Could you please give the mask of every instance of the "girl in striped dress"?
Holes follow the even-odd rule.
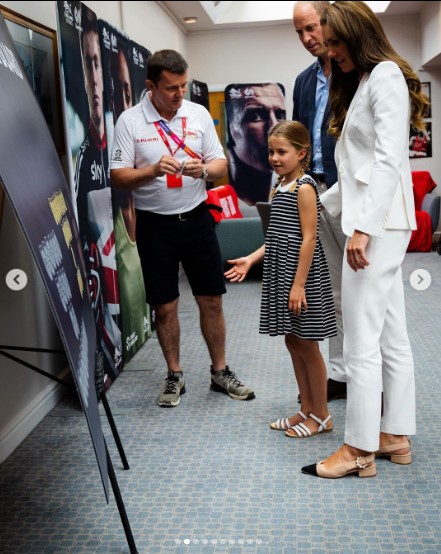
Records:
[[[265,245],[247,256],[229,261],[233,267],[224,274],[231,282],[241,282],[254,264],[264,259],[260,325],[259,332],[273,336],[284,335],[286,346],[291,356],[301,400],[301,410],[289,417],[279,419],[270,425],[271,429],[285,431],[285,435],[294,438],[305,438],[324,432],[332,431],[332,424],[327,405],[327,373],[325,364],[319,348],[319,341],[336,335],[335,313],[330,279],[326,260],[319,236],[319,225],[320,203],[315,182],[305,171],[309,164],[310,140],[308,131],[299,121],[280,122],[269,131],[269,162],[279,178],[271,193],[271,212]]]

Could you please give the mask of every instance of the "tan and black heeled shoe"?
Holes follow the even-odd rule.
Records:
[[[324,469],[323,461],[313,465],[303,467],[301,471],[306,474],[319,477],[331,479],[341,478],[353,473],[358,473],[358,477],[372,477],[376,476],[375,454],[374,453],[364,456],[360,456],[353,460],[331,470]]]
[[[375,457],[380,458],[389,458],[391,462],[398,464],[407,465],[411,463],[412,461],[410,449],[410,442],[407,438],[406,440],[401,442],[381,447],[376,453],[375,451]],[[397,454],[396,452],[404,449],[409,449],[409,452],[405,454]]]

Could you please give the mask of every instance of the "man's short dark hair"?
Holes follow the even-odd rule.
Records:
[[[165,70],[182,76],[188,69],[188,65],[184,58],[177,52],[173,50],[161,50],[156,52],[148,58],[147,67],[147,78],[156,85],[157,85],[161,77],[161,72]]]

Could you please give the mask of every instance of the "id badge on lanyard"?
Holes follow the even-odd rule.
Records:
[[[173,132],[163,120],[155,123],[156,128],[163,142],[173,158],[180,147],[193,158],[202,158],[185,145],[186,129],[186,117],[182,117],[182,127],[183,135],[181,139]],[[181,188],[183,185],[183,181],[182,175],[180,172],[171,175],[166,173],[166,180],[167,188]],[[176,149],[173,151],[167,138],[165,132],[170,136],[177,145]]]

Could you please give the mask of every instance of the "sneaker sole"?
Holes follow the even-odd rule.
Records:
[[[179,398],[174,402],[160,402],[158,398],[157,402],[158,406],[163,407],[171,407],[169,408],[175,407],[179,405],[181,401],[180,396],[186,392],[185,387],[185,386],[181,389]]]
[[[250,392],[247,396],[240,396],[229,392],[222,387],[218,385],[215,383],[211,382],[211,389],[216,392],[220,392],[226,394],[231,398],[235,400],[250,400],[255,398],[255,394],[254,392]]]

